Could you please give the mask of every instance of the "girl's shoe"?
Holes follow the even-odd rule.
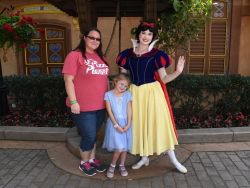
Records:
[[[137,163],[132,166],[132,169],[138,169],[142,166],[144,165],[147,166],[149,165],[149,158],[145,161],[141,160],[143,161],[143,165],[142,163],[141,165]]]
[[[181,164],[181,168],[177,168],[175,164],[177,163],[177,161],[174,163],[173,164],[170,160],[170,163],[174,165],[178,171],[180,171],[182,173],[187,173],[187,169],[182,165]]]
[[[128,173],[125,167],[126,166],[119,166],[119,171],[121,172],[121,176],[125,177],[126,175],[127,177]]]
[[[115,167],[112,167],[110,164],[108,171],[107,172],[107,176],[108,178],[112,178],[114,175]]]

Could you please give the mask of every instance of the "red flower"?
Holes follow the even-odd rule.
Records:
[[[33,21],[32,17],[27,17],[27,21],[29,22]]]
[[[27,45],[25,45],[27,44],[23,42],[20,46],[20,47],[24,49]]]
[[[5,12],[9,13],[9,10],[7,9],[5,9]]]
[[[22,25],[26,25],[26,19],[21,19],[20,22]]]
[[[16,10],[18,11],[16,12],[20,14],[22,12],[20,10]]]
[[[23,17],[21,18],[26,20],[26,18],[23,14],[22,16]]]
[[[13,14],[12,12],[10,15],[11,17],[15,15]]]
[[[31,37],[32,39],[35,38],[34,35]]]
[[[33,26],[34,25],[33,21],[30,21],[29,24]]]
[[[19,14],[17,13],[14,14],[17,16],[19,16]]]
[[[45,34],[45,30],[43,28],[39,30],[42,36],[43,35]]]
[[[18,36],[14,36],[14,40],[17,41],[19,40],[19,37]]]
[[[19,22],[14,25],[18,26],[16,25],[21,25]]]

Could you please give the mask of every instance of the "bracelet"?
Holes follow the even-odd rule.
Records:
[[[120,125],[117,124],[113,126],[115,127],[113,128],[116,128]]]
[[[70,101],[71,106],[72,105],[78,102],[77,101],[77,100],[73,101]]]

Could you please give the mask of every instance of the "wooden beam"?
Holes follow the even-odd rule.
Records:
[[[81,33],[83,34],[86,29],[91,26],[92,26],[92,15],[91,15],[92,13],[91,2],[90,2],[86,0],[75,0],[77,8],[78,18],[80,30]]]
[[[242,11],[243,5],[243,0],[238,0],[236,1],[232,1],[232,10],[231,10],[233,14],[232,13],[231,30],[231,37],[230,52],[229,63],[229,67],[228,74],[238,74],[239,55],[240,42],[241,30]]]
[[[157,19],[157,0],[145,0],[144,7],[144,17],[143,21],[149,22],[151,23],[155,23],[156,25]]]

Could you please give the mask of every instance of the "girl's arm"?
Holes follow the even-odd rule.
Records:
[[[114,126],[115,125],[117,124],[117,123],[114,116],[111,108],[110,101],[109,100],[105,100],[106,108],[109,116]],[[117,132],[122,133],[124,132],[121,126],[118,125],[117,129],[116,127]]]
[[[173,80],[180,75],[183,70],[185,61],[184,56],[180,56],[178,62],[176,71],[174,73],[167,75],[166,71],[164,67],[160,68],[158,71],[161,81],[165,84],[172,81]]]
[[[126,131],[127,133],[127,131],[131,125],[132,117],[132,101],[130,101],[129,103],[128,101],[127,112],[127,119],[128,123],[123,129],[125,134]]]
[[[70,101],[74,101],[76,100],[75,89],[73,81],[75,77],[73,75],[67,74],[65,72],[64,76],[65,86],[67,95],[68,95]],[[73,103],[75,104],[71,105],[71,112],[75,114],[80,114],[80,105],[77,103]]]

